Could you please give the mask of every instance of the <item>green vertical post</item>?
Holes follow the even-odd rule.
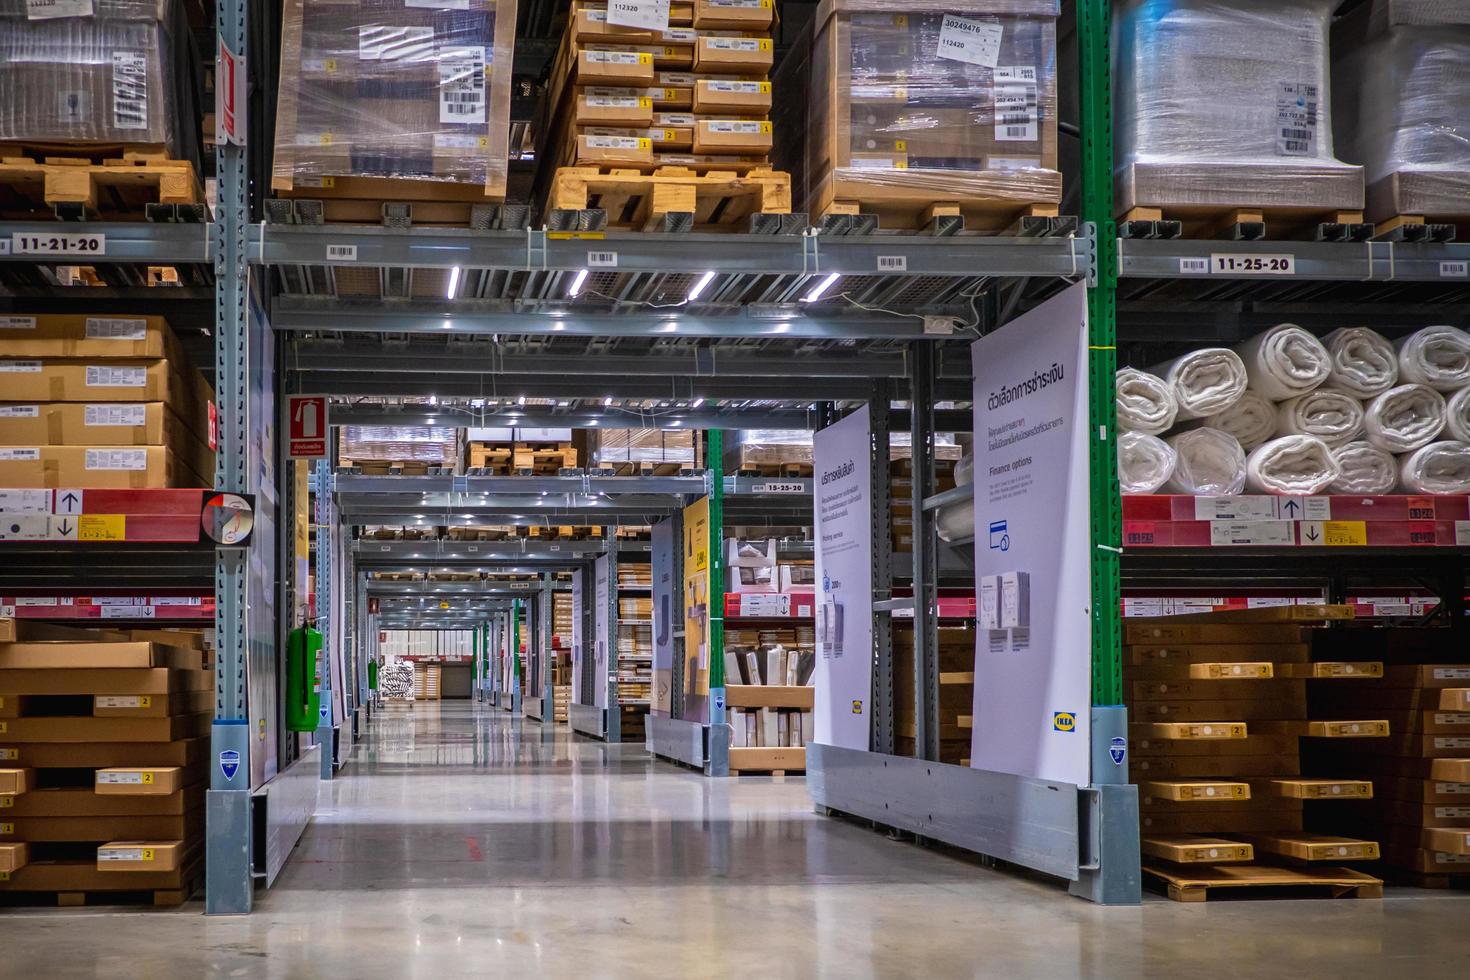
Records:
[[[707,451],[707,465],[711,481],[709,504],[709,634],[708,639],[710,664],[709,683],[711,700],[710,725],[725,724],[725,673],[723,657],[724,566],[723,551],[723,434],[721,430],[712,430],[708,432]]]
[[[512,629],[510,654],[512,662],[512,675],[513,681],[518,687],[521,678],[520,659],[521,611],[521,600],[515,599],[512,603]]]
[[[1097,269],[1095,285],[1088,290],[1090,423],[1092,702],[1099,707],[1122,704],[1119,573],[1121,509],[1116,471],[1114,376],[1116,369],[1116,289],[1118,274],[1117,234],[1113,208],[1113,145],[1109,24],[1111,0],[1077,0],[1081,93],[1082,172],[1081,218],[1096,228]]]

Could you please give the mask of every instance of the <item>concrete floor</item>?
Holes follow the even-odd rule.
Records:
[[[259,893],[251,917],[204,918],[198,901],[178,910],[24,910],[0,914],[0,975],[48,977],[241,977],[446,978],[522,972],[534,976],[781,977],[1182,977],[1198,973],[1256,978],[1463,977],[1470,964],[1470,895],[1392,889],[1384,901],[1306,900],[1181,905],[1150,896],[1141,908],[1103,910],[1067,896],[1059,884],[991,871],[958,857],[893,841],[854,824],[814,816],[801,778],[714,780],[649,759],[640,744],[611,746],[562,734],[543,745],[538,722],[518,722],[496,709],[449,702],[381,713],[345,771],[323,793],[317,816],[273,890]]]

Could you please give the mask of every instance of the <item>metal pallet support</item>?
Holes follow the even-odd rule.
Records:
[[[331,475],[329,463],[323,458],[316,463],[316,520],[317,524],[316,545],[317,564],[315,577],[317,626],[323,638],[320,690],[321,706],[315,740],[321,747],[321,775],[324,780],[332,780],[335,771],[334,726],[332,702],[332,632],[342,629],[332,616],[333,590],[333,564],[332,533],[335,517],[330,488]]]
[[[911,449],[912,565],[915,692],[915,757],[931,761],[939,761],[939,699],[937,611],[937,538],[933,515],[923,509],[924,500],[934,492],[934,434],[932,412],[933,349],[928,345],[916,344],[911,346]]]
[[[614,545],[607,548],[607,593],[608,599],[606,648],[608,668],[607,691],[607,713],[605,725],[606,742],[615,743],[622,741],[621,710],[619,686],[620,659],[619,652],[619,628],[618,551]],[[604,538],[608,541],[616,541],[616,527],[604,528]]]
[[[706,775],[720,777],[729,776],[729,753],[731,730],[727,722],[724,659],[724,596],[725,578],[723,533],[724,505],[723,430],[709,430],[707,441],[707,463],[709,479],[708,604],[709,721]]]
[[[523,603],[519,598],[512,601],[510,629],[511,687],[509,693],[510,699],[508,705],[511,712],[518,715],[521,711],[523,694],[520,649],[521,644]]]
[[[674,595],[681,599],[674,604],[675,620],[671,625],[673,641],[670,708],[670,716],[674,719],[684,719],[685,666],[683,602],[683,517],[682,510],[677,510],[665,519],[672,523],[673,554],[672,573]]]
[[[889,459],[890,447],[889,418],[890,388],[886,380],[875,381],[870,404],[870,416],[872,420],[872,459],[876,462],[872,469],[872,578],[875,604],[892,599],[892,553],[890,491],[890,475],[886,463]],[[875,613],[873,633],[874,650],[872,751],[893,754],[895,737],[894,684],[892,650],[892,613],[886,609]]]
[[[544,571],[540,576],[541,588],[538,604],[538,626],[537,635],[540,648],[538,693],[541,703],[541,737],[543,742],[550,742],[554,737],[555,698],[553,680],[555,655],[552,644],[554,609],[553,574]]]

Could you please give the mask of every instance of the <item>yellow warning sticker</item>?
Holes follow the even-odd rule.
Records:
[[[82,515],[77,518],[77,541],[125,541],[126,531],[126,515],[106,515],[94,514],[92,515]]]
[[[1363,546],[1367,545],[1366,522],[1362,521],[1325,521],[1322,525],[1325,546]]]
[[[8,722],[0,721],[0,734],[4,734],[8,732]]]

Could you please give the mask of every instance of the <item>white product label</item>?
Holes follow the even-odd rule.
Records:
[[[1037,73],[1035,67],[997,67],[994,74],[994,135],[997,142],[1016,141],[1036,142],[1039,138],[1039,110]]]
[[[1441,278],[1470,278],[1470,261],[1442,261],[1439,265],[1439,274]]]
[[[40,20],[70,17],[91,17],[94,12],[92,0],[26,0],[26,15],[28,20]]]
[[[147,406],[143,404],[89,404],[84,407],[84,426],[127,426],[132,427],[146,425]]]
[[[696,78],[692,73],[672,72],[663,71],[656,74],[656,81],[662,86],[672,86],[691,87],[696,84]]]
[[[644,139],[632,137],[588,136],[586,142],[589,148],[627,150],[637,150],[645,147],[648,141]]]
[[[1470,713],[1462,712],[1438,712],[1434,714],[1434,720],[1436,724],[1445,725],[1465,725],[1470,724]]]
[[[155,619],[155,609],[150,606],[103,606],[100,611],[102,619]]]
[[[769,131],[771,124],[767,122],[727,120],[709,120],[705,124],[710,132],[736,134],[756,135]]]
[[[1305,83],[1282,83],[1277,91],[1277,115],[1276,122],[1277,154],[1284,156],[1316,156],[1319,94],[1317,85]]]
[[[1034,169],[1041,169],[1041,162],[1039,158],[1033,157],[1014,157],[988,156],[985,160],[985,167],[990,170],[1007,171]]]
[[[0,405],[0,418],[39,418],[39,405]]]
[[[162,597],[154,596],[147,599],[148,604],[156,606],[203,606],[203,600],[197,596],[178,596]]]
[[[85,386],[112,387],[145,387],[147,383],[147,369],[143,367],[128,366],[86,365]]]
[[[680,44],[695,44],[699,35],[695,29],[686,27],[670,27],[662,30],[662,40],[666,42],[672,42]]]
[[[584,49],[583,53],[590,63],[629,65],[646,64],[652,62],[652,55],[634,52],[609,51],[592,49]]]
[[[1461,547],[1470,546],[1470,521],[1455,521],[1455,529],[1456,545]]]
[[[742,594],[740,598],[740,616],[763,616],[786,617],[791,615],[791,596],[784,594]]]
[[[959,61],[991,68],[995,68],[998,62],[1003,29],[999,23],[979,21],[946,14],[941,24],[936,54],[940,58]]]
[[[1438,680],[1453,680],[1470,679],[1470,668],[1442,667],[1432,669],[1432,676]]]
[[[590,95],[585,97],[588,107],[605,108],[634,109],[648,107],[650,100],[636,96],[608,96]]]
[[[1251,546],[1256,545],[1281,546],[1294,544],[1293,523],[1284,521],[1234,522],[1224,521],[1211,521],[1211,546]]]
[[[433,144],[436,148],[445,149],[457,149],[472,150],[489,148],[489,136],[479,136],[464,134],[450,134],[436,133],[433,139]]]
[[[1182,275],[1207,275],[1211,273],[1210,260],[1202,257],[1190,257],[1179,259],[1179,270]]]
[[[1295,262],[1294,255],[1285,253],[1271,254],[1249,254],[1213,253],[1211,257],[1211,270],[1214,274],[1232,275],[1295,276]]]
[[[94,706],[99,708],[134,709],[142,707],[142,697],[137,695],[112,695],[110,696],[97,696],[94,700]]]
[[[426,62],[434,59],[434,38],[433,27],[399,27],[379,25],[359,26],[359,59],[365,61],[399,61]]]
[[[143,785],[143,772],[109,772],[99,771],[96,775],[96,782],[100,784],[123,785]]]
[[[708,6],[730,9],[763,9],[770,7],[770,0],[704,0]]]
[[[607,11],[607,23],[614,26],[621,26],[660,31],[665,31],[669,28],[670,0],[609,0]]]
[[[1441,795],[1470,795],[1470,783],[1457,783],[1437,782],[1434,787],[1435,793]]]
[[[1437,737],[1433,739],[1433,745],[1435,749],[1470,749],[1470,737]]]
[[[877,271],[890,273],[907,271],[907,259],[905,255],[878,255],[877,260]]]
[[[1437,851],[1434,855],[1436,863],[1443,865],[1461,865],[1470,864],[1470,854],[1451,854]]]
[[[713,92],[747,94],[760,94],[764,85],[769,84],[753,81],[711,81],[707,83],[708,89]]]
[[[706,46],[714,50],[748,52],[757,52],[765,49],[771,45],[769,41],[759,39],[719,37],[705,37]]]
[[[694,127],[697,123],[697,119],[693,114],[683,113],[660,112],[653,115],[654,125],[660,127]]]
[[[404,5],[409,8],[435,9],[442,10],[469,10],[469,0],[405,0]]]
[[[42,233],[13,233],[10,242],[12,254],[55,254],[89,256],[106,255],[106,235],[99,233],[67,234],[46,232]]]
[[[43,364],[39,361],[0,361],[0,373],[41,373]]]
[[[88,448],[86,452],[84,465],[86,470],[113,471],[141,471],[147,469],[148,455],[147,450],[142,448],[122,448],[100,449]]]
[[[152,860],[151,849],[146,849],[139,847],[126,848],[116,847],[106,847],[98,849],[98,861],[103,862],[139,862],[145,860],[145,849],[149,852],[148,860]]]
[[[15,602],[16,606],[33,607],[44,607],[51,608],[69,604],[60,601],[54,597],[32,597],[28,598],[17,598]]]
[[[145,340],[147,333],[147,321],[143,319],[123,318],[89,318],[85,321],[85,334],[88,339],[119,340]]]
[[[755,494],[798,494],[810,492],[810,487],[801,482],[768,482],[752,486]]]
[[[848,166],[853,169],[870,169],[875,170],[906,169],[906,163],[905,158],[876,157],[854,157],[849,160]]]
[[[1273,521],[1278,519],[1275,497],[1263,495],[1196,497],[1194,506],[1196,520],[1254,521]]]
[[[17,316],[0,316],[0,330],[14,330],[21,329],[26,330],[35,329],[37,320],[33,317]]]
[[[51,491],[45,490],[6,489],[0,491],[0,514],[14,515],[19,514],[48,514],[51,509]]]
[[[440,91],[439,123],[484,123],[486,119],[485,51],[483,47],[467,46],[447,48],[441,53],[439,61]]]
[[[1434,816],[1439,819],[1462,819],[1470,817],[1470,808],[1453,806],[1434,807]]]
[[[40,459],[40,452],[39,448],[0,447],[0,461],[35,461]]]
[[[326,259],[329,261],[355,261],[357,258],[357,247],[354,245],[334,245],[330,244],[326,246]]]
[[[147,60],[143,52],[129,51],[112,51],[112,64],[113,127],[117,129],[130,130],[148,129],[147,86]]]
[[[587,256],[587,264],[589,268],[616,268],[618,264],[618,253],[614,251],[588,251]]]

